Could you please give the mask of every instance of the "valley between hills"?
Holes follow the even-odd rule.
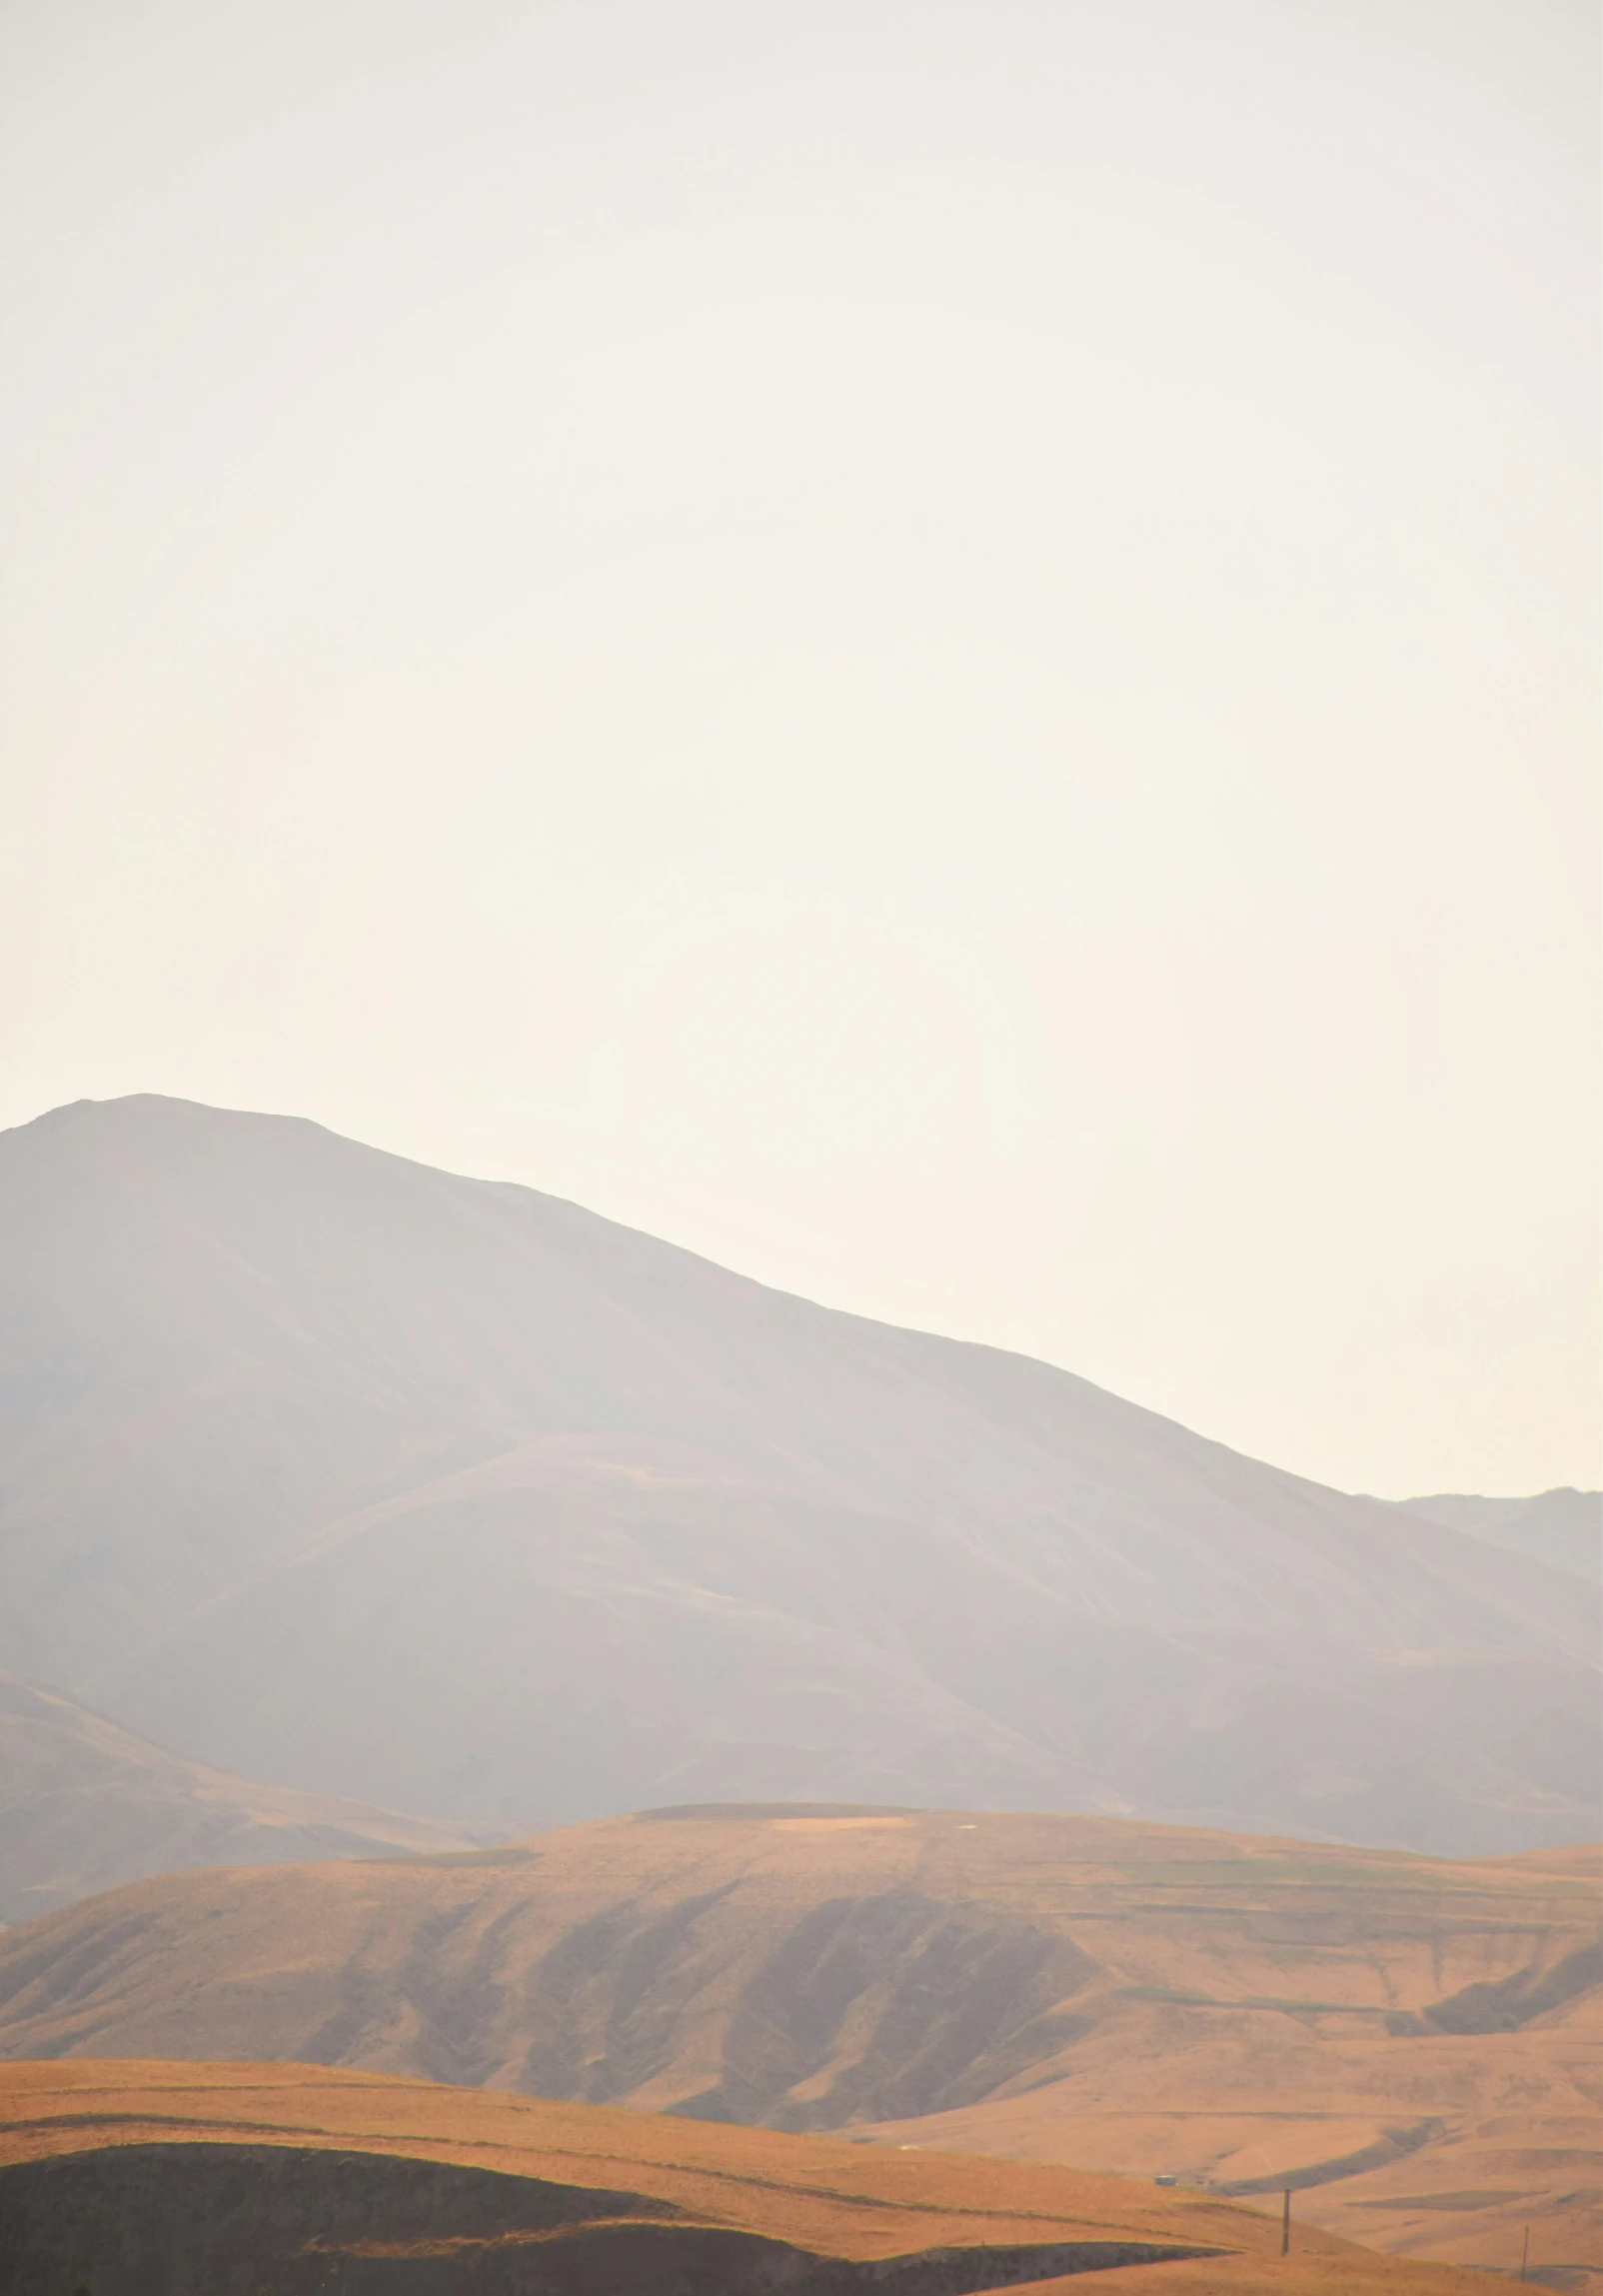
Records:
[[[15,1923],[137,1876],[197,1865],[256,1864],[400,1851],[431,1852],[473,1847],[480,1838],[462,1829],[332,1796],[322,1796],[238,1778],[155,1745],[59,1692],[0,1673],[0,1924]]]
[[[1529,2224],[1541,2263],[1580,2274],[1603,2261],[1597,1856],[1577,1850],[1463,1862],[1103,1819],[791,1806],[697,1808],[580,1825],[494,1850],[179,1874],[127,1885],[0,1937],[0,2053],[14,2059],[293,2060],[789,2132],[844,2132],[860,2146],[1043,2160],[1140,2179],[1167,2173],[1263,2208],[1294,2188],[1297,2220],[1408,2257],[1506,2271]]]

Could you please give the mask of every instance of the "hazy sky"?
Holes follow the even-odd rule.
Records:
[[[0,1121],[142,1089],[298,1114],[450,1168],[529,1181],[835,1305],[1035,1351],[1250,1451],[1350,1488],[1517,1490],[1597,1477],[1596,12],[1589,0],[1,0],[5,784]]]

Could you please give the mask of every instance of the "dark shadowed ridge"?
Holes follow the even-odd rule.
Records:
[[[1471,1537],[1252,1461],[1043,1363],[814,1306],[530,1188],[454,1177],[293,1121],[143,1097],[63,1109],[0,1138],[0,1517],[10,1588],[0,1658],[207,1762],[303,1788],[510,1830],[647,1804],[776,1799],[1120,1810],[1470,1854],[1585,1838],[1596,1828],[1595,1619],[1572,1578]]]

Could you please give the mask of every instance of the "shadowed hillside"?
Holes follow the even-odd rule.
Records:
[[[65,1687],[153,1738],[240,1773],[505,1830],[655,1802],[779,1796],[1013,1807],[1101,1808],[1474,1853],[1585,1838],[1596,1830],[1596,1622],[1568,1577],[1396,1511],[1258,1464],[1037,1361],[826,1311],[530,1189],[451,1177],[298,1123],[145,1098],[69,1107],[0,1138],[0,1518],[9,1574],[0,1663]]]
[[[982,2289],[1092,2278],[1097,2288],[1211,2290],[1218,2296],[1345,2296],[1376,2288],[1404,2296],[1449,2296],[1472,2285],[1459,2273],[1387,2259],[1299,2225],[1289,2260],[1278,2258],[1278,2225],[1221,2199],[1013,2163],[866,2151],[837,2144],[297,2066],[95,2064],[0,2067],[0,2246],[34,2285],[71,2284],[72,2275],[97,2271],[118,2296],[256,2296],[266,2269],[285,2296],[321,2296],[333,2281],[359,2296],[514,2296],[536,2284],[557,2296],[965,2296]],[[172,2256],[175,2220],[186,2224],[183,2256]]]
[[[1573,1851],[1464,1863],[1105,1820],[792,1807],[674,1811],[589,1824],[475,1856],[181,1874],[107,1893],[0,1938],[0,2052],[9,2057],[279,2058],[337,2063],[718,2121],[1066,2160],[1086,2168],[1195,2176],[1247,2193],[1297,2185],[1311,2214],[1375,2243],[1467,2262],[1504,2262],[1509,2224],[1543,2213],[1574,2250],[1598,2233],[1595,2063],[1600,1987],[1596,1853]]]

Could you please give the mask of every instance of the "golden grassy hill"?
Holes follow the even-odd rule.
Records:
[[[1599,2261],[1597,1855],[1581,1850],[1462,1862],[1095,1818],[781,1807],[604,1820],[468,1856],[184,1873],[110,1892],[0,1937],[0,2055],[273,2058],[330,2063],[720,2121],[1070,2161],[1085,2169],[1205,2177],[1262,2207],[1289,2180],[1301,2215],[1391,2250],[1498,2269],[1517,2263],[1524,2225],[1544,2266]]]
[[[1089,2273],[1110,2290],[1293,2296],[1446,2296],[1476,2284],[1448,2267],[1384,2258],[1297,2224],[1290,2258],[1279,2258],[1279,2226],[1238,2202],[1056,2167],[882,2149],[311,2066],[71,2060],[0,2067],[0,2234],[24,2274],[97,2271],[109,2296],[246,2296],[270,2279],[283,2296],[340,2285],[370,2296],[526,2289],[592,2290],[710,2295],[787,2288],[802,2296],[843,2296],[870,2287],[909,2296],[958,2296],[978,2287],[1064,2285]]]

